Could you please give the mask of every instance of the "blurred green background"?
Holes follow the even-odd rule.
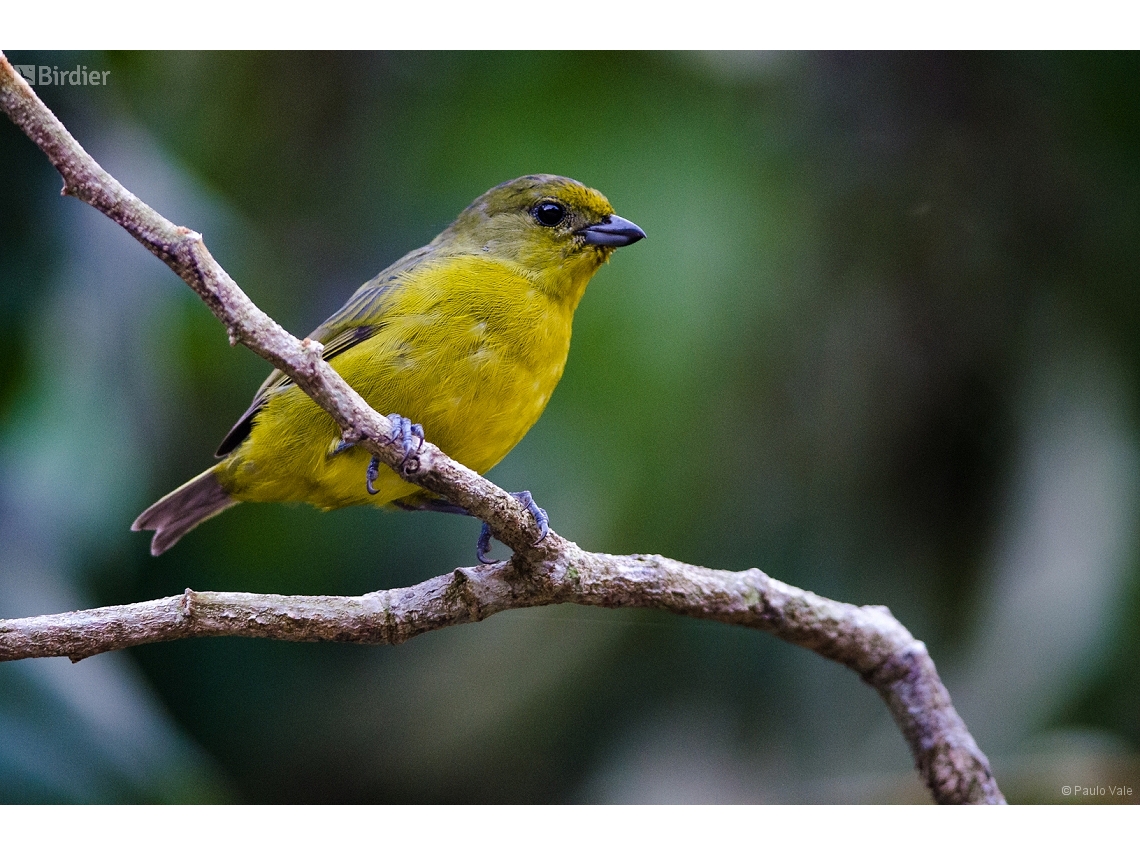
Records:
[[[431,238],[488,186],[531,171],[567,174],[597,188],[650,235],[598,273],[578,311],[569,366],[545,416],[491,477],[508,490],[531,489],[558,532],[593,550],[660,553],[711,567],[762,570],[836,599],[887,605],[930,649],[958,707],[1013,801],[1063,802],[1062,785],[1140,788],[1140,433],[1140,314],[1140,54],[460,53],[48,53],[11,50],[11,62],[110,71],[105,87],[39,85],[38,92],[103,166],[170,219],[201,231],[216,257],[260,306],[298,335],[308,332],[381,267]],[[0,664],[0,799],[8,801],[163,801],[822,802],[927,800],[882,701],[849,671],[759,633],[652,612],[560,607],[509,613],[386,649],[214,639],[155,645],[84,660]],[[203,526],[158,560],[128,527],[141,508],[201,470],[268,370],[254,355],[227,346],[224,330],[176,277],[101,215],[57,193],[61,182],[40,152],[5,120],[0,137],[0,616],[13,617],[171,595],[186,589],[352,594],[411,583],[472,562],[477,522],[438,515],[244,505]]]

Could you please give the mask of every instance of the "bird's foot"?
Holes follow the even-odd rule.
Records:
[[[387,416],[393,427],[392,434],[385,444],[400,443],[404,454],[400,464],[401,470],[405,470],[409,460],[421,450],[425,440],[423,426],[393,412]],[[366,489],[369,494],[375,495],[380,491],[373,486],[379,475],[381,461],[378,455],[371,455],[366,474]],[[329,452],[330,458],[352,448],[358,443],[354,441],[342,440]]]
[[[521,491],[510,494],[521,502],[534,519],[540,530],[540,535],[533,545],[540,543],[549,534],[549,517],[546,511],[538,506],[534,501],[529,491]],[[489,524],[484,521],[477,543],[477,557],[480,563],[485,564],[496,563],[490,557],[490,543],[492,536]]]

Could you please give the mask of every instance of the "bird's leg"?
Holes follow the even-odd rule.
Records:
[[[443,499],[427,497],[411,501],[397,500],[392,503],[403,510],[421,511],[425,510],[438,512],[471,516],[470,512]],[[539,543],[549,534],[549,515],[535,503],[529,491],[521,491],[510,494],[520,501],[531,514],[540,530],[540,535],[535,544]],[[492,533],[488,523],[483,522],[477,544],[476,555],[480,563],[485,564],[495,563],[489,556]]]

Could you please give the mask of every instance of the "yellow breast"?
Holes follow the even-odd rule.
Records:
[[[369,320],[379,328],[373,336],[331,360],[331,364],[375,409],[384,414],[395,412],[423,425],[426,438],[457,460],[482,474],[502,459],[539,418],[561,376],[569,347],[573,305],[546,295],[538,284],[513,265],[475,255],[438,260],[419,268],[386,298],[377,318]],[[411,494],[417,490],[383,467],[374,497],[364,490],[368,454],[358,448],[333,454],[340,437],[333,420],[293,385],[273,395],[256,419],[249,437],[219,468],[219,478],[231,496],[242,501],[304,501],[326,509],[364,503],[385,504]]]

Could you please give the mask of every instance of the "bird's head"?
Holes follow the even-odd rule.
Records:
[[[528,175],[500,184],[477,198],[433,243],[449,252],[478,253],[513,264],[549,294],[577,302],[589,279],[616,248],[631,244],[646,236],[634,223],[616,215],[606,196],[572,179],[551,175]]]

